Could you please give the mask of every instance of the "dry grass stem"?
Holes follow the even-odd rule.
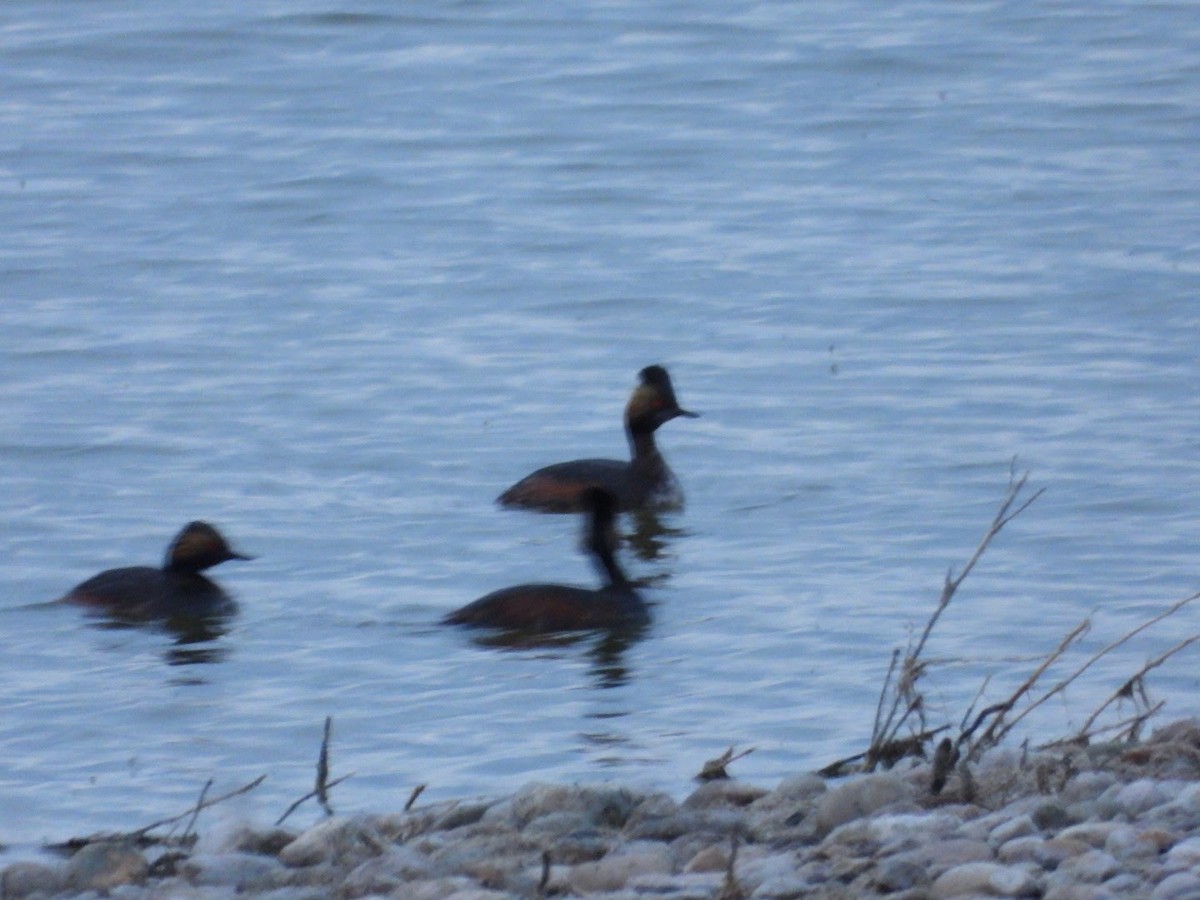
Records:
[[[975,721],[959,738],[959,744],[971,743],[966,757],[968,761],[976,760],[983,751],[998,744],[1017,722],[1033,707],[1044,701],[1049,695],[1036,701],[1011,722],[1006,724],[1005,715],[1013,709],[1018,701],[1030,691],[1049,667],[1062,657],[1069,647],[1090,630],[1090,620],[1084,620],[1063,638],[1057,646],[1010,696],[1007,700],[989,707],[979,714]],[[978,740],[971,741],[972,735],[989,715],[995,716]]]
[[[739,840],[736,832],[731,835],[730,841],[731,845],[729,858],[721,891],[717,896],[717,900],[746,900],[747,896],[736,878],[735,869],[739,848]]]
[[[946,575],[937,604],[916,642],[909,645],[901,658],[898,650],[894,652],[877,707],[869,749],[866,753],[863,768],[869,771],[894,754],[897,748],[905,746],[905,740],[898,736],[907,725],[920,735],[931,735],[926,723],[924,698],[917,685],[929,664],[920,657],[934,628],[959,588],[1002,529],[1041,496],[1045,489],[1039,489],[1023,501],[1019,501],[1028,481],[1029,473],[1016,474],[1014,462],[1006,492],[990,524],[960,572],[956,574],[951,570]],[[885,700],[890,690],[891,704]],[[916,727],[909,725],[915,716]]]
[[[703,764],[702,769],[695,779],[701,781],[720,780],[729,778],[726,767],[733,762],[746,756],[753,752],[756,748],[752,747],[736,754],[732,745],[719,757],[707,761]]]
[[[1177,612],[1186,605],[1200,598],[1200,591],[1180,600],[1163,612],[1134,628],[1121,637],[1111,642],[1096,653],[1070,675],[1060,681],[1042,696],[1025,708],[1006,728],[1006,732],[1016,725],[1031,712],[1053,697],[1062,692],[1096,663],[1148,628]]]
[[[167,844],[172,842],[166,838],[150,838],[149,833],[160,828],[176,824],[190,817],[191,823],[183,836],[173,843],[183,845],[195,840],[190,830],[200,811],[257,788],[268,776],[263,774],[247,784],[212,799],[205,799],[212,780],[206,784],[196,804],[181,814],[157,821],[131,832],[121,833],[104,833],[71,839],[57,844],[48,845],[47,849],[75,851],[89,844],[104,841],[126,841],[138,844]]]
[[[333,811],[328,801],[328,779],[329,771],[328,750],[331,736],[332,716],[327,716],[324,723],[323,736],[318,759],[315,787],[315,794],[318,801],[328,816],[333,816]]]
[[[187,841],[192,833],[200,812],[204,803],[208,791],[211,787],[214,781],[210,777],[202,789],[196,806],[181,838],[182,841]]]
[[[280,825],[302,804],[310,799],[316,798],[328,817],[333,815],[333,810],[328,800],[329,790],[351,777],[354,773],[329,781],[329,748],[331,737],[332,717],[327,715],[324,725],[322,742],[318,757],[314,790],[292,803],[276,822],[276,826]]]
[[[1139,695],[1145,708],[1151,706],[1145,690],[1144,679],[1149,672],[1163,664],[1178,653],[1200,640],[1200,634],[1186,638],[1148,662],[1095,710],[1076,735],[1075,740],[1084,740],[1091,732],[1091,728],[1104,710],[1113,704],[1125,699],[1137,700]]]
[[[412,791],[403,809],[404,813],[410,811],[418,798],[426,788],[427,784],[418,784]]]

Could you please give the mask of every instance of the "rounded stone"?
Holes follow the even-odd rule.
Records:
[[[1151,900],[1196,900],[1200,895],[1200,877],[1189,871],[1169,875],[1156,885],[1150,895]]]
[[[117,842],[101,842],[88,845],[79,850],[69,861],[67,871],[67,884],[74,889],[103,891],[110,890],[128,884],[141,882],[147,874],[149,866],[144,856],[130,845]]]
[[[661,845],[641,843],[627,847],[598,861],[578,864],[571,869],[566,878],[573,891],[584,894],[621,890],[633,877],[650,874],[666,874],[672,872],[672,862],[666,848]]]
[[[51,895],[61,891],[65,882],[65,875],[60,869],[34,862],[13,862],[0,873],[0,896],[7,898],[22,898],[32,895]]]
[[[1082,772],[1071,779],[1060,793],[1060,799],[1069,804],[1095,800],[1116,783],[1116,776],[1110,772]]]
[[[1125,827],[1122,823],[1107,821],[1093,821],[1076,824],[1062,830],[1057,835],[1058,839],[1079,841],[1097,849],[1104,847],[1109,837],[1115,830]]]
[[[1132,826],[1122,826],[1113,830],[1105,842],[1105,851],[1120,860],[1157,858],[1174,840],[1173,835],[1163,829]]]
[[[954,867],[945,872],[935,880],[930,889],[930,896],[939,900],[955,898],[983,896],[1000,897],[1024,897],[1036,895],[1037,887],[1035,880],[1023,869],[985,862],[974,862]]]
[[[1171,847],[1164,862],[1167,868],[1174,870],[1194,867],[1200,864],[1200,837],[1189,837]]]
[[[1111,877],[1120,871],[1120,865],[1114,857],[1106,852],[1098,850],[1090,850],[1080,855],[1064,861],[1057,870],[1058,874],[1084,883],[1099,883]]]
[[[915,788],[894,772],[864,776],[827,791],[819,800],[815,816],[816,829],[823,836],[840,826],[873,813],[885,807],[914,798]]]
[[[988,843],[994,847],[998,847],[1014,839],[1037,834],[1039,830],[1030,815],[1022,814],[995,827],[988,836]]]
[[[936,877],[951,869],[974,863],[985,863],[992,865],[994,858],[993,852],[986,842],[967,839],[947,839],[923,844],[914,849],[895,855],[894,860],[912,862],[920,866],[932,877]]]
[[[730,855],[730,849],[728,844],[710,845],[696,853],[686,864],[683,870],[688,873],[699,872],[724,872],[728,867]]]
[[[1046,869],[1056,868],[1065,856],[1056,854],[1044,839],[1037,835],[1012,838],[997,849],[997,858],[999,862],[1008,865],[1023,863],[1031,863]]]
[[[1065,883],[1050,886],[1042,896],[1042,900],[1115,900],[1115,894],[1107,888],[1098,885]]]
[[[758,786],[734,780],[717,780],[704,783],[683,801],[682,807],[692,809],[708,809],[714,807],[746,807],[767,796],[770,792]]]
[[[1031,813],[1031,819],[1039,830],[1058,831],[1074,823],[1070,812],[1064,804],[1056,801],[1045,801],[1037,806]]]
[[[279,851],[278,859],[285,865],[294,868],[302,868],[337,859],[355,853],[361,846],[382,843],[382,838],[373,838],[365,833],[362,823],[344,818],[331,818],[317,824],[305,831]]]
[[[228,853],[194,854],[181,864],[181,873],[195,884],[230,887],[240,892],[272,886],[284,870],[283,865],[271,857],[247,853],[232,852]]]
[[[913,860],[892,858],[882,862],[879,866],[874,879],[875,886],[884,893],[894,893],[911,890],[929,884],[929,876],[926,868]]]
[[[1174,796],[1168,784],[1148,779],[1139,779],[1121,787],[1115,798],[1115,802],[1122,812],[1131,817],[1136,817],[1170,801]]]

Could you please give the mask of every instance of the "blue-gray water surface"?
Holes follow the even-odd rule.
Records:
[[[419,783],[429,799],[504,792],[531,780],[622,780],[682,792],[702,763],[731,745],[756,748],[734,771],[763,783],[864,749],[891,651],[925,624],[949,568],[963,566],[1001,500],[1013,463],[1046,493],[1000,534],[942,618],[929,645],[928,718],[956,724],[987,677],[986,700],[1002,699],[1075,624],[1090,616],[1093,630],[1055,676],[1199,587],[1200,424],[1200,25],[1193,3],[784,3],[478,2],[9,2],[0,13],[0,488],[6,511],[0,545],[0,842],[20,847],[106,829],[128,830],[187,809],[210,777],[214,793],[269,775],[225,813],[269,822],[311,787],[324,718],[332,715],[337,811],[396,810]],[[533,467],[573,457],[625,455],[620,415],[639,368],[667,364],[682,402],[704,415],[664,426],[660,441],[689,498],[651,543],[621,551],[653,604],[654,624],[639,641],[498,649],[436,624],[444,613],[494,588],[528,580],[592,581],[574,519],[498,510],[494,495]],[[213,571],[243,607],[225,635],[183,645],[162,629],[111,629],[51,600],[104,567],[157,562],[177,529],[197,517],[216,523],[252,560]],[[1188,608],[1104,658],[1018,730],[1038,741],[1071,731],[1146,661],[1200,629],[1200,611]],[[1149,689],[1171,715],[1199,714],[1194,646],[1150,674]]]

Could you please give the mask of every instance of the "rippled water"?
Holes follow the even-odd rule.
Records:
[[[963,565],[1003,495],[1013,457],[1047,493],[1000,536],[934,632],[929,716],[957,722],[987,672],[998,699],[1079,620],[1092,616],[1091,651],[1197,588],[1200,163],[1200,31],[1191,4],[645,4],[383,3],[16,3],[0,12],[0,377],[0,490],[6,498],[0,585],[6,651],[0,659],[0,841],[22,845],[109,828],[130,829],[187,808],[209,777],[218,791],[270,774],[228,812],[270,821],[311,786],[323,717],[333,715],[338,810],[397,808],[419,782],[432,798],[504,791],[532,779],[627,779],[681,792],[701,763],[731,744],[758,747],[735,771],[762,782],[863,749],[891,649],[925,623],[948,567]],[[498,511],[493,496],[533,467],[570,457],[625,454],[619,416],[638,369],[656,361],[671,368],[682,403],[704,414],[659,433],[690,502],[628,566],[653,584],[654,627],[630,647],[597,641],[500,650],[435,625],[443,613],[498,586],[529,580],[589,581],[573,519]],[[158,561],[169,538],[191,518],[211,519],[256,560],[215,571],[244,608],[227,635],[182,646],[162,631],[105,629],[47,601],[104,567]],[[1198,628],[1188,609],[1091,670],[1029,726],[1036,739],[1077,724],[1146,660]],[[1149,685],[1173,715],[1197,714],[1194,649],[1156,672]]]

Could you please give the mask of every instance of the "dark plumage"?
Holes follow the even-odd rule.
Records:
[[[583,546],[592,556],[605,582],[598,590],[551,583],[524,584],[495,591],[448,615],[443,621],[449,624],[510,629],[531,633],[581,630],[635,628],[650,621],[647,607],[616,561],[614,554],[616,540],[613,524],[617,500],[607,489],[592,487],[582,491],[581,503],[586,511],[586,523]]]
[[[695,418],[699,414],[680,408],[667,370],[658,364],[643,369],[625,410],[625,427],[631,450],[631,460],[585,459],[555,464],[537,470],[512,486],[499,496],[497,502],[503,506],[525,508],[554,513],[579,511],[581,493],[589,486],[602,486],[614,496],[619,510],[631,510],[647,507],[668,509],[682,507],[683,495],[676,480],[656,446],[654,433],[661,425],[680,416]]]
[[[64,596],[61,600],[85,606],[123,620],[144,621],[182,617],[200,618],[231,615],[237,606],[218,584],[201,574],[204,570],[231,559],[249,560],[253,558],[233,551],[218,531],[207,523],[195,521],[186,525],[170,544],[162,567],[135,566],[107,570],[79,584]]]

